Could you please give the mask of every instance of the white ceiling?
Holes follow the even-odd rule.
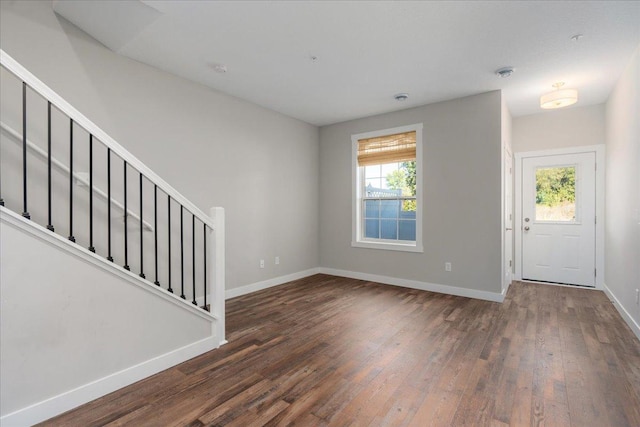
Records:
[[[590,1],[342,1],[178,1],[166,0],[88,1],[54,0],[55,11],[120,54],[315,125],[323,125],[499,89],[503,90],[511,114],[518,116],[540,112],[538,96],[551,90],[553,82],[564,81],[567,87],[579,89],[579,106],[603,103],[640,42],[640,2]],[[514,66],[517,70],[509,79],[498,78],[493,72],[502,66]],[[409,92],[409,100],[402,102],[394,101],[393,94]],[[227,73],[215,73],[214,64],[226,64]],[[575,33],[585,35],[577,42],[570,40]]]

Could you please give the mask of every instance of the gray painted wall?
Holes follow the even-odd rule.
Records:
[[[218,92],[115,54],[53,13],[50,2],[1,2],[0,45],[4,50],[88,117],[204,211],[213,206],[226,208],[227,228],[227,289],[233,288],[312,268],[318,266],[318,131],[316,127]],[[259,269],[259,259],[266,259],[266,268]],[[280,265],[274,265],[274,256],[280,256]]]
[[[640,306],[636,302],[636,289],[640,289],[640,62],[640,47],[635,53],[630,63],[615,87],[606,105],[606,145],[606,212],[605,235],[606,252],[605,263],[605,283],[637,325],[640,325]]]
[[[501,121],[502,137],[503,145],[509,148],[510,151],[512,151],[513,127],[513,118],[509,110],[506,101],[503,94],[501,101]]]
[[[501,287],[501,94],[497,91],[323,127],[320,131],[320,265],[324,267],[500,293]],[[423,231],[424,253],[413,253],[377,250],[351,247],[352,206],[351,149],[351,135],[366,132],[413,124],[424,123],[424,170]],[[453,271],[446,273],[443,264],[452,261]]]
[[[603,104],[589,106],[569,108],[565,110],[554,110],[526,116],[517,117],[513,119],[513,149],[515,153],[551,149],[605,144],[605,108]]]

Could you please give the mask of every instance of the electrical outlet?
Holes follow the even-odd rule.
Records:
[[[259,264],[260,268],[264,268],[265,267],[265,263],[264,259],[261,259]]]
[[[636,289],[636,304],[639,305],[640,305],[640,289]]]
[[[446,262],[445,265],[445,271],[450,272],[452,271],[452,266],[451,262]]]
[[[280,264],[280,260],[279,256],[276,256],[275,259],[275,264],[278,265]]]

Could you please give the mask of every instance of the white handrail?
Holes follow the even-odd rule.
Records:
[[[15,75],[56,107],[89,133],[95,137],[118,156],[156,185],[172,198],[214,230],[215,224],[212,218],[204,213],[195,205],[161,178],[136,157],[119,144],[98,126],[72,106],[60,96],[11,57],[4,50],[0,49],[0,64]]]
[[[22,142],[22,135],[5,123],[0,120],[0,128],[6,132],[18,142]],[[34,152],[46,159],[48,158],[47,152],[27,138],[27,147]],[[89,180],[81,173],[74,172],[73,177],[77,184],[89,189]],[[52,157],[50,162],[63,172],[67,174],[69,173],[69,168],[64,164],[58,160]],[[110,197],[106,193],[94,186],[93,191],[103,199],[106,200]],[[129,209],[127,209],[127,214],[134,220],[133,224],[137,224],[141,218]],[[111,200],[111,204],[123,212],[125,211],[124,206],[120,203],[112,198]],[[149,231],[153,231],[153,226],[148,222],[143,220],[143,228]]]

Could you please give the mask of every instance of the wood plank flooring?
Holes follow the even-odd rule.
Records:
[[[514,282],[502,304],[322,275],[318,275],[231,300],[227,304],[227,336],[229,344],[43,423],[50,426],[335,426],[518,426],[522,425],[585,426],[640,426],[640,344],[605,295],[598,291]]]

